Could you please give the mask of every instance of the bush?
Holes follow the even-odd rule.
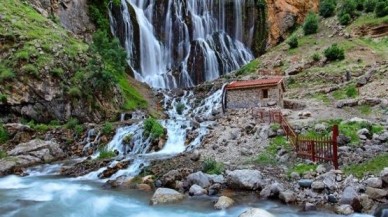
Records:
[[[4,128],[2,124],[0,124],[0,142],[1,144],[6,142],[7,140],[8,142],[9,136],[7,130]]]
[[[7,96],[3,94],[0,93],[0,103],[5,103],[3,104],[7,103]]]
[[[183,115],[182,114],[185,108],[185,105],[182,103],[178,103],[176,107],[176,110],[179,115]]]
[[[297,48],[298,46],[298,40],[296,36],[292,36],[287,42],[287,43],[290,47],[290,49]]]
[[[358,91],[355,85],[352,85],[346,88],[346,93],[347,97],[351,98],[355,98],[358,94]]]
[[[104,124],[102,128],[102,133],[106,135],[111,134],[113,132],[114,128],[112,124],[113,123],[108,122],[104,123]]]
[[[373,12],[375,11],[376,3],[377,3],[376,0],[365,0],[364,4],[364,8],[365,12]]]
[[[310,12],[307,17],[303,25],[304,34],[307,35],[313,34],[317,33],[318,29],[318,17],[315,13],[311,12]]]
[[[315,52],[312,56],[313,61],[317,62],[321,60],[321,58],[320,54],[316,53]]]
[[[328,61],[342,60],[345,59],[344,50],[345,49],[339,48],[337,44],[333,44],[331,47],[327,48],[324,52],[324,54]]]
[[[102,149],[99,154],[98,159],[109,159],[115,157],[116,155],[114,151],[111,151],[106,149]]]
[[[69,96],[71,96],[73,98],[80,98],[82,94],[81,93],[80,89],[77,87],[71,87],[68,92]]]
[[[356,6],[356,4],[354,0],[344,0],[343,2],[338,9],[338,16],[340,17],[345,14],[349,14],[352,18],[355,14]]]
[[[376,5],[375,11],[376,17],[383,17],[387,15],[388,15],[388,3],[386,2],[378,2]]]
[[[51,70],[52,75],[57,77],[61,77],[63,75],[64,71],[62,68],[55,68]]]
[[[68,129],[75,129],[75,128],[79,123],[78,119],[74,118],[70,118],[66,124],[65,123],[65,128]]]
[[[365,10],[364,9],[364,1],[366,0],[355,0],[356,10],[361,11]]]
[[[351,16],[348,14],[344,14],[340,16],[339,19],[339,23],[342,25],[346,25],[350,24],[351,20]]]
[[[2,83],[4,81],[13,79],[15,76],[15,74],[8,68],[3,65],[0,64],[0,83]]]
[[[211,158],[206,158],[203,163],[202,168],[203,172],[207,173],[208,174],[214,174],[219,175],[223,173],[224,169],[224,167],[222,163],[218,162],[215,160]]]
[[[331,0],[322,0],[320,4],[319,13],[322,17],[326,18],[330,17],[334,15],[336,6],[336,2]]]
[[[27,64],[23,66],[22,66],[21,70],[25,73],[36,76],[38,76],[39,72],[37,68],[33,65],[31,64]]]
[[[149,136],[154,140],[163,136],[165,132],[163,127],[158,121],[153,118],[149,118],[144,121],[144,132],[145,136]]]
[[[84,127],[83,126],[78,124],[78,125],[75,126],[74,129],[77,135],[81,135],[83,133],[84,129]]]

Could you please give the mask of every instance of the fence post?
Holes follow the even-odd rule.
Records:
[[[333,152],[333,157],[332,155],[333,160],[333,164],[336,170],[337,169],[339,168],[338,161],[338,144],[337,139],[339,135],[339,130],[338,125],[334,125],[333,128],[332,138]]]
[[[316,159],[315,158],[315,142],[313,141],[311,141],[311,150],[312,154],[311,152],[312,156],[312,160],[314,163]]]

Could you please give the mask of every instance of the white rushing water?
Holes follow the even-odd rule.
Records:
[[[247,5],[254,5],[254,0],[234,0],[232,13],[226,18],[227,5],[226,1],[210,0],[168,0],[168,4],[158,4],[166,12],[160,17],[155,17],[160,8],[156,8],[157,0],[121,0],[122,20],[124,24],[125,46],[128,56],[128,63],[134,72],[135,78],[155,88],[169,89],[179,87],[189,87],[197,83],[191,78],[200,71],[200,76],[195,80],[213,80],[226,73],[232,71],[249,62],[253,57],[249,49],[243,42],[244,26],[243,19]],[[114,35],[116,31],[117,22],[110,12],[111,30]],[[247,41],[252,41],[253,34],[249,34]],[[233,33],[228,34],[228,29],[234,29]],[[234,26],[226,25],[233,22]],[[248,28],[253,29],[254,23]],[[199,65],[204,67],[196,70]],[[179,77],[175,73],[179,71]]]

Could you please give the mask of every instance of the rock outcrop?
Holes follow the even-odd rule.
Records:
[[[162,204],[179,202],[185,198],[185,195],[182,194],[172,189],[166,188],[158,188],[152,197],[150,203],[152,205]]]

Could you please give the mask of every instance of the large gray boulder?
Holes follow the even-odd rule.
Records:
[[[199,187],[205,188],[209,187],[211,185],[209,177],[205,174],[203,172],[199,171],[200,172],[193,173],[187,176],[187,180],[190,185],[191,185],[195,184],[201,186]]]
[[[227,171],[226,181],[229,187],[237,189],[249,190],[253,190],[262,189],[264,185],[264,183],[262,175],[259,170],[252,170],[244,169],[246,170],[241,170]]]
[[[287,204],[288,204],[292,203],[296,201],[296,196],[294,192],[290,190],[286,190],[288,191],[281,192],[279,196],[279,199],[283,202]]]
[[[339,202],[341,204],[345,204],[352,205],[356,200],[360,200],[359,199],[358,195],[356,191],[352,186],[349,186],[345,188],[342,194],[341,199]]]
[[[382,186],[382,180],[380,178],[374,177],[372,178],[367,178],[369,179],[365,180],[365,184],[369,187],[376,188],[381,188]]]
[[[207,194],[207,190],[204,189],[200,186],[195,184],[191,186],[189,190],[189,195],[192,196],[198,196],[205,195]]]
[[[239,217],[273,217],[275,216],[265,210],[257,208],[251,208],[247,210],[240,214]]]
[[[219,210],[224,209],[226,209],[230,207],[234,204],[234,200],[230,198],[225,196],[221,196],[221,198],[220,196],[217,202],[214,206],[214,208]]]
[[[386,197],[388,195],[388,191],[383,189],[374,188],[370,187],[367,187],[366,189],[366,193],[370,198],[375,199],[380,199]]]
[[[158,188],[155,192],[150,201],[151,205],[163,204],[170,203],[175,203],[180,201],[184,199],[185,197],[184,195],[172,189],[166,188]]]

